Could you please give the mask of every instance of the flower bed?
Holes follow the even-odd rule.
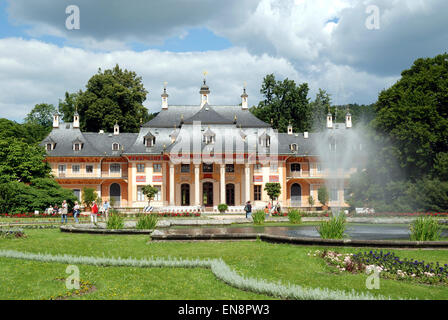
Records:
[[[26,237],[25,234],[22,229],[14,228],[15,229],[10,229],[0,228],[0,238],[19,238]]]
[[[355,254],[342,254],[337,252],[324,250],[325,251],[316,250],[313,254],[309,252],[308,256],[318,256],[322,258],[330,265],[334,266],[341,272],[363,273],[367,272],[369,273],[376,268],[380,276],[387,279],[402,280],[411,280],[423,283],[432,284],[448,284],[448,265],[444,264],[442,267],[439,263],[420,261],[412,259],[401,259],[392,252],[374,251],[366,252],[362,252]]]

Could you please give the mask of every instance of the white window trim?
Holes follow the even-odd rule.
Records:
[[[109,174],[115,173],[114,174],[120,173],[121,175],[122,171],[122,167],[120,163],[111,163],[109,166]],[[120,167],[120,171],[119,172],[117,171],[112,172],[111,170],[112,166],[113,165],[118,165]]]
[[[118,143],[113,143],[112,146],[112,151],[119,151],[120,149],[120,144]],[[114,149],[115,144],[116,145],[119,147],[116,149]]]

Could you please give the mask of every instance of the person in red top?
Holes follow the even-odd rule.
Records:
[[[98,207],[95,201],[92,202],[91,215],[91,222],[96,225],[97,223],[98,208]]]

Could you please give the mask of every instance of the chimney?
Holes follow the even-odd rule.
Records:
[[[247,110],[248,108],[248,96],[246,92],[246,88],[244,86],[243,93],[241,96],[242,100],[242,108],[243,110]]]
[[[169,96],[166,91],[166,83],[167,85],[166,81],[164,84],[164,90],[161,96],[162,98],[162,110],[167,110],[168,108],[168,98]]]
[[[332,114],[329,112],[327,115],[326,127],[329,129],[333,128],[333,123]]]
[[[80,126],[79,115],[77,111],[78,110],[75,110],[73,122],[73,128],[79,128]]]
[[[291,122],[289,122],[289,124],[287,128],[287,131],[288,135],[292,135],[293,133],[293,125],[292,127]]]
[[[309,137],[309,133],[308,132],[304,132],[304,139],[308,139]]]
[[[53,128],[59,128],[60,116],[58,112],[56,110],[56,112],[53,116]]]
[[[347,129],[352,128],[352,117],[350,113],[351,112],[347,112],[346,117],[346,127]]]
[[[116,124],[114,126],[114,135],[119,135],[120,131],[118,123],[116,121]]]
[[[200,89],[201,101],[201,107],[202,107],[207,103],[208,105],[209,99],[210,89],[206,83],[206,79],[204,77],[203,84]]]

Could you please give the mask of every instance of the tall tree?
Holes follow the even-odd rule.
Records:
[[[0,139],[0,183],[15,181],[29,183],[36,178],[49,178],[51,170],[47,162],[44,162],[46,154],[44,148],[35,144],[28,144],[21,140],[13,138],[9,138],[5,139]]]
[[[62,115],[62,118],[64,122],[72,122],[76,108],[76,103],[78,98],[82,93],[82,91],[81,91],[77,93],[72,93],[66,92],[65,95],[65,99],[63,100],[59,99],[59,111]]]
[[[143,85],[142,80],[134,71],[123,70],[117,65],[112,69],[105,70],[104,73],[100,68],[97,74],[90,78],[86,87],[86,91],[79,91],[75,104],[78,108],[81,130],[85,131],[96,132],[102,129],[111,132],[116,122],[120,125],[122,132],[138,132],[140,127],[140,120],[147,121],[149,117],[148,110],[142,105],[146,98],[147,92]],[[66,103],[70,104],[71,102],[66,99]]]
[[[32,123],[40,125],[48,128],[52,126],[53,116],[56,112],[56,108],[51,104],[41,103],[43,104],[37,104],[27,116],[26,115],[25,121],[28,123]]]
[[[307,83],[298,85],[292,80],[286,79],[282,81],[276,81],[274,74],[269,74],[264,78],[260,93],[264,96],[264,100],[259,103],[258,106],[251,108],[251,112],[260,119],[268,123],[272,121],[273,127],[277,129],[281,132],[286,132],[290,121],[293,126],[294,130],[303,132],[309,130],[311,122],[311,112],[309,106],[309,101],[307,97],[309,88]]]
[[[326,116],[330,109],[331,102],[331,98],[329,94],[323,89],[319,89],[319,91],[316,95],[316,99],[310,103],[310,107],[312,115],[311,118],[311,130],[315,132],[321,131],[325,129],[326,123]]]
[[[434,172],[434,165],[439,154],[447,152],[448,146],[448,54],[443,54],[432,58],[420,59],[416,60],[411,68],[402,72],[402,78],[390,88],[381,92],[375,107],[377,115],[372,124],[375,129],[388,135],[393,142],[392,152],[411,179],[415,179]]]

